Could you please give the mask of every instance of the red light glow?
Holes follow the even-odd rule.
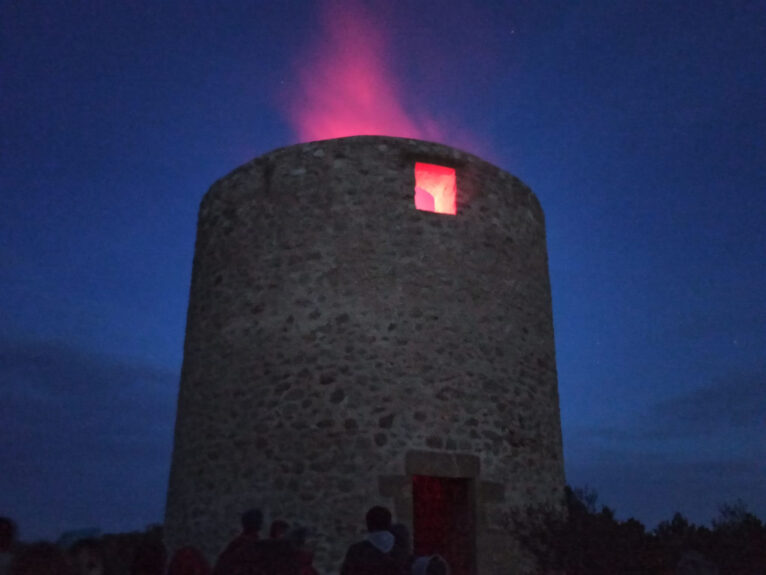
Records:
[[[454,168],[418,162],[415,166],[415,207],[419,210],[452,215],[456,215],[456,176]]]
[[[304,51],[296,67],[295,83],[283,97],[288,118],[300,141],[310,141],[358,135],[384,135],[442,141],[442,134],[434,122],[419,113],[417,121],[405,109],[401,95],[406,90],[388,65],[392,59],[384,29],[356,2],[325,2],[322,6],[320,35],[317,40]]]

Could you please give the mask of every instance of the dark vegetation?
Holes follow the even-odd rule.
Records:
[[[535,556],[542,572],[572,575],[630,574],[663,575],[677,574],[766,575],[766,525],[740,502],[723,505],[711,528],[692,524],[678,512],[668,521],[662,521],[653,531],[647,531],[643,524],[633,518],[622,521],[615,519],[615,511],[606,506],[596,508],[597,494],[592,490],[566,487],[566,514],[545,510],[527,509],[523,516],[508,518],[508,526],[520,532],[522,545]]]
[[[105,562],[105,573],[109,575],[128,575],[133,571],[153,573],[152,564],[165,565],[167,559],[163,539],[162,525],[151,525],[143,532],[134,532],[118,534],[106,534],[101,539]]]
[[[130,575],[134,572],[143,572],[150,573],[155,572],[145,563],[150,562],[158,563],[163,569],[167,559],[163,542],[162,529],[161,525],[149,525],[144,532],[139,531],[116,534],[106,534],[95,540],[88,540],[97,542],[103,556],[104,568],[104,573],[108,575]],[[43,543],[17,543],[15,549],[16,555],[39,548]],[[64,572],[71,573],[68,569]],[[61,552],[67,551],[61,548]],[[37,572],[33,570],[28,572]]]
[[[647,575],[766,575],[766,525],[740,502],[722,505],[710,528],[693,524],[678,512],[649,532],[641,522],[631,518],[623,521],[615,519],[615,511],[606,506],[597,507],[597,494],[592,489],[574,489],[567,487],[565,491],[566,512],[529,508],[517,516],[507,518],[507,528],[518,532],[522,546],[536,558],[541,574],[592,575],[638,574]],[[141,532],[105,535],[98,540],[103,552],[106,575],[130,575],[138,557],[156,559],[162,566],[166,561],[161,526],[154,525]],[[18,543],[17,552],[31,545]]]

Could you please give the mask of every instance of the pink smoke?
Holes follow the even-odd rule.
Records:
[[[318,41],[304,51],[296,66],[295,92],[287,95],[285,107],[289,121],[300,141],[309,141],[357,135],[385,135],[433,140],[442,140],[442,130],[429,118],[419,113],[416,118],[405,110],[402,95],[404,88],[388,65],[391,56],[384,32],[369,14],[356,4],[327,2],[322,7],[320,36]]]

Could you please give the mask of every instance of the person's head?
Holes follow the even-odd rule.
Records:
[[[287,533],[289,526],[287,522],[279,519],[272,522],[270,528],[270,539],[278,539],[283,537]]]
[[[187,546],[177,550],[172,557],[167,570],[167,575],[210,575],[211,571],[210,566],[202,553],[197,549],[191,546]]]
[[[241,517],[241,524],[244,533],[249,534],[257,533],[261,529],[263,521],[263,516],[260,509],[254,508],[255,509],[250,509],[244,512]]]
[[[104,575],[104,556],[102,546],[98,539],[80,539],[70,547],[69,553],[73,569],[77,575]]]
[[[426,575],[449,575],[450,571],[448,564],[444,558],[437,554],[431,556],[426,569]]]
[[[419,557],[413,564],[411,570],[411,575],[449,575],[450,571],[449,567],[445,559],[437,554]]]
[[[36,543],[25,548],[15,555],[11,563],[9,573],[11,575],[72,575],[72,571],[64,553],[61,549],[50,543]]]
[[[16,534],[16,527],[14,522],[10,518],[4,517],[0,517],[0,552],[9,550],[15,542]]]
[[[375,506],[368,510],[366,517],[366,524],[369,532],[382,531],[390,530],[392,517],[390,512],[387,508],[380,506]]]

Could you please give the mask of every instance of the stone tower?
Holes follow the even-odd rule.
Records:
[[[474,156],[434,143],[387,137],[358,136],[281,148],[247,163],[213,185],[200,206],[165,526],[168,546],[197,545],[212,559],[237,531],[240,511],[257,505],[269,519],[279,518],[311,528],[317,567],[322,574],[337,573],[347,545],[363,537],[365,511],[374,504],[386,505],[414,534],[416,552],[441,551],[452,564],[454,574],[507,575],[524,562],[506,523],[507,515],[528,506],[560,506],[563,494],[564,476],[551,301],[543,213],[533,193],[516,178]],[[415,207],[416,163],[454,170],[457,191],[454,215],[420,210]]]

